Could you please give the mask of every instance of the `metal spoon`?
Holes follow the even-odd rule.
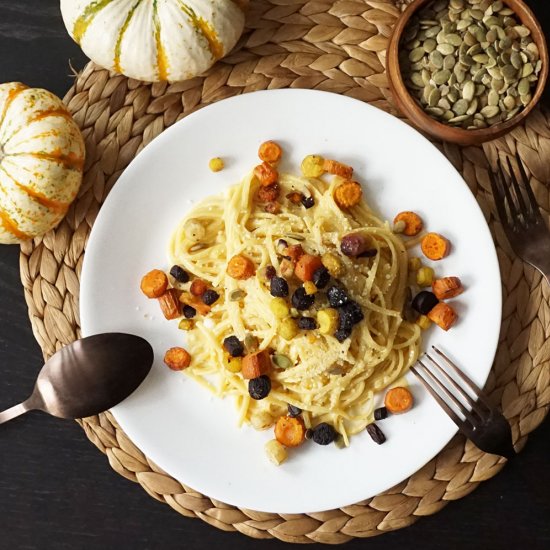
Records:
[[[154,357],[152,348],[146,340],[138,336],[121,333],[105,333],[78,340],[60,350],[47,361],[39,373],[33,392],[27,400],[5,411],[0,413],[0,425],[30,410],[41,410],[57,417],[70,419],[81,418],[98,414],[118,404],[131,394],[141,383],[150,371]]]

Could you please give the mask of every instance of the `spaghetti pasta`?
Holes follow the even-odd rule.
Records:
[[[375,215],[364,200],[344,211],[334,200],[334,192],[342,180],[336,176],[330,183],[321,178],[307,178],[281,173],[278,179],[282,197],[295,191],[313,199],[311,208],[283,200],[278,214],[268,213],[256,199],[260,183],[252,173],[220,195],[206,198],[195,206],[180,223],[169,242],[170,260],[207,282],[222,295],[205,318],[196,318],[195,327],[187,333],[187,346],[193,359],[191,365],[184,372],[221,397],[230,396],[235,399],[240,423],[247,422],[260,430],[269,427],[286,412],[289,404],[301,409],[306,428],[325,422],[331,424],[348,444],[350,436],[364,429],[373,420],[373,396],[402,376],[418,357],[421,337],[420,326],[402,319],[408,276],[408,255],[403,239],[391,230],[390,225]],[[319,256],[330,253],[341,262],[343,269],[338,281],[361,309],[364,319],[356,325],[350,337],[341,342],[331,334],[324,334],[319,331],[300,331],[288,340],[280,335],[281,320],[269,306],[273,299],[264,276],[266,266],[273,266],[278,274],[283,260],[277,246],[281,238],[291,244],[300,244],[306,253]],[[273,364],[270,373],[271,391],[265,399],[253,400],[248,393],[247,382],[239,372],[232,372],[226,368],[228,359],[222,346],[223,339],[234,335],[241,341],[256,341],[258,350],[266,349],[290,359],[285,370]],[[360,232],[368,238],[374,251],[369,257],[359,258],[342,255],[339,248],[343,236],[351,232]],[[239,253],[255,263],[256,274],[244,280],[236,280],[226,273],[228,261]],[[314,305],[303,314],[314,317],[319,309],[328,307],[325,294],[318,290]],[[288,279],[291,287],[299,286],[302,281]],[[295,318],[303,313],[291,310]]]

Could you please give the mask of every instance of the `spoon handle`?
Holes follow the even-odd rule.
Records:
[[[4,423],[25,413],[30,409],[26,403],[27,402],[23,402],[8,409],[0,413],[0,424]]]

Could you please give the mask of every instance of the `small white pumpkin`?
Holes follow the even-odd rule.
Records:
[[[132,78],[151,82],[158,81],[182,81],[201,74],[232,49],[242,33],[244,26],[243,0],[61,0],[61,9],[65,25],[69,33],[91,59],[99,65]]]
[[[21,83],[0,84],[0,244],[15,244],[43,234],[58,224],[75,198],[82,180],[85,152],[84,142],[78,127],[60,99],[46,90],[29,88]]]

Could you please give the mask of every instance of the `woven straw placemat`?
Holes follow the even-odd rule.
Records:
[[[115,75],[90,63],[78,76],[64,100],[83,132],[87,147],[86,175],[78,198],[59,228],[21,247],[20,271],[33,330],[45,357],[79,337],[79,278],[88,235],[103,201],[130,160],[167,127],[197,109],[223,98],[256,90],[288,87],[320,89],[351,96],[394,113],[384,71],[386,44],[400,10],[391,0],[252,0],[246,30],[236,50],[204,76],[180,83],[146,84]],[[504,460],[480,451],[461,436],[456,436],[444,450],[413,476],[381,495],[344,508],[313,514],[280,515],[235,508],[196,492],[164,473],[133,445],[109,413],[79,421],[91,441],[106,455],[112,467],[121,475],[140,484],[152,496],[186,516],[197,517],[220,529],[235,530],[256,538],[276,537],[284,541],[338,543],[357,537],[367,537],[408,526],[419,517],[435,513],[452,500],[460,499],[503,468]],[[547,285],[542,283],[540,275],[513,255],[494,212],[487,171],[499,152],[519,153],[531,174],[536,196],[548,218],[550,199],[545,182],[550,182],[550,118],[537,109],[516,131],[482,148],[437,144],[462,175],[475,195],[492,230],[499,257],[503,284],[503,316],[499,349],[486,387],[512,424],[516,450],[523,448],[528,434],[542,422],[550,403],[550,314]]]

